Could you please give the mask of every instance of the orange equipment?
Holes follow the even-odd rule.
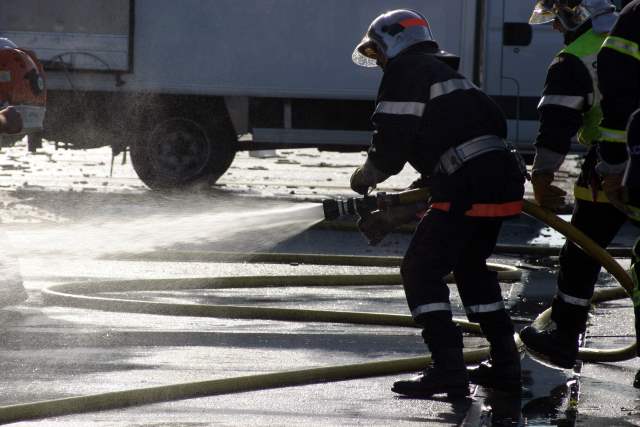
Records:
[[[42,130],[46,108],[46,90],[43,67],[33,52],[17,48],[0,46],[0,107],[13,106],[20,112],[23,122],[23,133],[26,134]]]

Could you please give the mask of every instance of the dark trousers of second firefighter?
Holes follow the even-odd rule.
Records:
[[[552,318],[556,323],[558,328],[576,336],[585,331],[591,297],[602,265],[571,242],[567,241],[560,252],[560,270],[558,276],[558,290],[552,305]],[[606,248],[612,241],[627,219],[626,215],[608,203],[598,203],[576,199],[571,224],[584,233],[600,246]]]
[[[449,289],[443,278],[453,270],[460,296],[470,321],[478,322],[488,340],[497,342],[513,335],[513,326],[505,309],[496,273],[487,269],[486,260],[494,250],[502,222],[501,218],[481,218],[458,215],[431,209],[419,224],[404,258],[401,270],[407,301],[413,317],[423,328],[423,336],[434,357],[439,349],[463,348],[462,333],[452,320],[452,314],[449,297]]]
[[[629,160],[630,164],[626,174],[625,179],[628,191],[629,204],[636,208],[640,208],[640,108],[631,115],[627,130],[628,138]],[[640,238],[638,238],[634,244],[632,260],[631,272],[634,284],[633,298],[635,317],[637,353],[640,357]],[[637,215],[633,215],[635,225],[640,227],[640,219]]]
[[[640,356],[640,238],[638,238],[635,243],[633,249],[631,272],[634,285],[634,289],[632,295],[634,307],[636,335],[636,347],[637,355]]]

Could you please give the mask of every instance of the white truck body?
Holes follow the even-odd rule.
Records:
[[[73,69],[121,71],[126,84],[116,89],[113,79],[104,74],[73,75],[73,84],[77,89],[114,91],[146,91],[204,95],[350,99],[372,99],[380,76],[379,72],[358,68],[350,61],[353,48],[359,42],[372,19],[382,11],[403,6],[416,9],[426,14],[433,29],[443,47],[463,57],[463,71],[470,72],[473,63],[475,4],[474,0],[321,0],[134,0],[4,0],[0,10],[22,11],[22,22],[9,25],[12,14],[0,13],[0,34],[35,52],[44,61],[66,52],[87,52],[102,60],[79,54],[61,56]],[[69,83],[63,74],[49,73],[49,88],[54,89],[68,88]],[[88,16],[89,9],[97,14]],[[129,54],[133,64],[128,64]]]
[[[365,147],[370,139],[367,129],[296,128],[295,100],[374,101],[381,71],[357,67],[351,61],[351,53],[372,20],[383,11],[399,8],[413,8],[426,16],[441,47],[461,57],[460,71],[479,85],[502,106],[509,120],[509,138],[521,147],[530,148],[537,130],[537,106],[548,65],[562,45],[562,36],[547,26],[529,27],[527,23],[534,1],[494,0],[99,0],[4,0],[0,6],[0,36],[10,38],[22,47],[34,50],[49,69],[47,76],[49,91],[217,97],[223,100],[237,134],[252,133],[254,142],[279,146],[346,146]],[[281,126],[253,126],[249,118],[250,99],[281,99],[282,117]],[[516,42],[506,33],[516,27]],[[331,110],[319,114],[330,116]]]

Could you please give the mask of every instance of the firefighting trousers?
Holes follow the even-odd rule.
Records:
[[[486,260],[494,250],[502,222],[502,218],[485,218],[464,216],[432,209],[427,213],[418,226],[404,258],[401,269],[406,297],[412,315],[416,322],[423,327],[423,336],[432,351],[436,348],[462,347],[462,334],[453,322],[448,286],[442,279],[453,270],[460,296],[469,320],[480,323],[483,332],[491,342],[513,334],[513,326],[505,308],[496,273],[487,269]]]
[[[552,304],[552,318],[556,323],[558,328],[573,334],[578,334],[584,332],[590,306],[590,302],[599,273],[601,269],[601,264],[585,253],[572,242],[567,241],[560,252],[560,269],[557,282],[558,288]],[[627,219],[626,215],[608,203],[597,203],[576,199],[571,224],[587,235],[601,247],[606,248],[611,242]]]
[[[631,116],[627,130],[628,134],[629,164],[625,178],[625,184],[628,190],[629,206],[633,211],[634,224],[640,226],[640,108]],[[640,357],[640,237],[634,244],[631,269],[631,274],[634,284],[634,289],[632,297],[634,306],[637,343],[637,352]]]
[[[640,108],[632,115],[628,124],[627,132],[628,142],[629,162],[624,179],[624,184],[628,191],[628,206],[632,212],[632,216],[636,221],[640,223]]]
[[[634,285],[632,297],[635,317],[636,341],[636,347],[637,355],[640,356],[640,238],[638,238],[634,245],[630,272]]]

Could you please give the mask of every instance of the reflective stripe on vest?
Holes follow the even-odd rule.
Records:
[[[478,89],[474,84],[463,78],[457,78],[433,84],[430,89],[430,100],[434,99],[441,96],[446,95],[458,90],[463,90]]]
[[[397,115],[411,115],[419,117],[423,115],[426,105],[425,103],[415,102],[402,102],[382,101],[377,104],[374,114],[382,113],[386,114]]]
[[[610,202],[604,191],[597,191],[594,198],[594,193],[592,189],[586,187],[575,185],[574,188],[574,197],[581,200],[598,203],[610,203]],[[640,221],[640,209],[630,204],[626,204],[627,213],[630,218],[636,221]]]
[[[591,188],[575,185],[574,188],[574,198],[578,199],[591,202],[602,203],[610,203],[605,193],[601,190],[594,193]]]
[[[471,209],[465,212],[465,216],[476,217],[505,217],[518,215],[522,212],[523,204],[523,200],[513,202],[481,204],[483,203],[473,204]],[[435,202],[431,204],[431,208],[449,213],[451,205],[449,202]]]
[[[636,59],[640,61],[640,48],[638,44],[620,37],[614,36],[608,36],[604,42],[603,47],[611,49],[618,52]]]
[[[599,127],[600,135],[601,140],[614,143],[625,143],[626,145],[627,139],[627,132],[623,130],[611,129],[612,128]]]
[[[581,144],[589,145],[600,138],[599,125],[602,119],[602,112],[600,104],[601,96],[598,85],[597,68],[597,56],[606,38],[606,34],[597,34],[593,30],[589,30],[560,52],[572,55],[581,60],[585,66],[591,77],[593,86],[593,98],[588,100],[590,103],[590,109],[583,114],[583,125],[578,134],[578,139]]]

